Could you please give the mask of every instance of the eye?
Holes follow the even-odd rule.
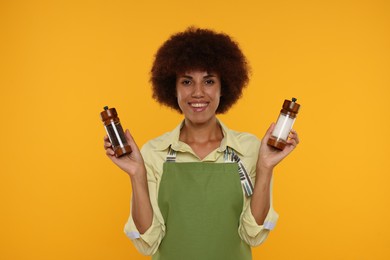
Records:
[[[207,79],[205,82],[206,85],[211,85],[215,83],[216,82],[212,79]]]
[[[190,85],[191,83],[191,81],[187,79],[183,79],[181,82],[182,85]]]

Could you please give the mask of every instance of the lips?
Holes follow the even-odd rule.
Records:
[[[189,105],[192,109],[192,111],[196,112],[196,113],[205,111],[207,108],[209,104],[209,102],[202,102],[196,101],[194,102],[190,102],[188,103]]]
[[[194,108],[202,108],[207,106],[209,104],[207,103],[202,103],[196,102],[198,103],[189,103],[190,106]]]

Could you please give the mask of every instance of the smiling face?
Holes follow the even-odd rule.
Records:
[[[195,124],[204,124],[215,118],[216,111],[219,105],[221,93],[221,82],[219,76],[216,74],[203,71],[192,71],[177,75],[176,84],[177,102],[186,119]]]

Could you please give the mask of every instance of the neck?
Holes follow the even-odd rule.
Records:
[[[195,124],[189,120],[185,119],[183,127],[180,133],[180,141],[187,143],[206,143],[211,141],[222,140],[223,136],[222,130],[220,126],[217,121],[215,116],[213,119],[201,124]]]

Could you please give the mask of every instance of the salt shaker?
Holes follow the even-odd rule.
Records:
[[[297,99],[292,97],[292,100],[285,100],[282,107],[281,111],[274,129],[267,143],[269,145],[277,149],[282,150],[284,149],[287,143],[288,137],[294,123],[300,107],[299,103],[296,103]]]
[[[108,106],[105,106],[103,111],[100,114],[102,120],[106,131],[110,141],[116,157],[120,157],[124,155],[129,154],[132,152],[131,148],[128,144],[124,134],[124,132],[119,119],[117,112],[115,108],[108,108]]]

